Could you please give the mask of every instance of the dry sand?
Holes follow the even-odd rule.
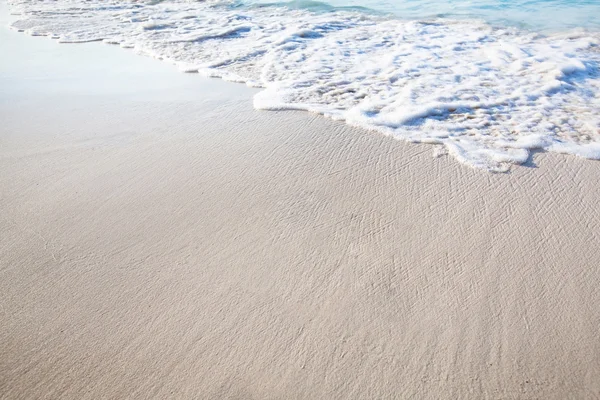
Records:
[[[251,105],[251,88],[178,73],[169,65],[101,44],[61,45],[44,38],[32,38],[0,28],[0,397],[4,399],[194,398],[205,399],[359,399],[391,398],[600,399],[600,163],[565,156],[537,153],[531,165],[500,175],[472,170],[447,157],[433,158],[431,146],[407,144],[302,112],[256,112]]]

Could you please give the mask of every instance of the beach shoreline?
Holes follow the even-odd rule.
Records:
[[[257,110],[300,110],[312,112],[362,128],[414,143],[437,144],[436,153],[446,153],[465,165],[494,172],[505,172],[513,166],[527,163],[532,152],[541,150],[600,160],[599,118],[600,64],[600,32],[593,29],[593,23],[546,33],[513,27],[495,27],[478,18],[451,19],[408,19],[379,16],[342,7],[323,12],[301,3],[296,7],[278,3],[258,7],[250,0],[238,4],[180,1],[130,3],[124,1],[107,8],[101,0],[50,3],[27,0],[8,0],[17,17],[11,27],[33,36],[45,36],[63,43],[76,44],[98,42],[116,45],[173,64],[182,71],[241,83],[260,89],[252,99]],[[571,11],[584,16],[583,0],[575,0]],[[378,0],[361,0],[369,4]]]
[[[555,399],[600,397],[600,284],[600,214],[598,210],[600,163],[571,156],[536,153],[529,164],[500,175],[472,169],[447,156],[432,157],[432,146],[407,143],[305,112],[263,112],[252,109],[253,88],[178,72],[172,66],[100,43],[68,45],[41,38],[31,38],[2,26],[0,32],[0,157],[0,321],[0,397],[9,399],[48,398],[220,398],[224,399],[463,398]]]

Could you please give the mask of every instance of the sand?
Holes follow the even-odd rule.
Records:
[[[252,88],[177,72],[172,66],[105,44],[60,45],[46,38],[33,38],[6,29],[4,12],[0,38],[0,399],[196,398],[201,399],[349,399],[385,398],[600,399],[600,206],[600,163],[557,154],[536,154],[529,164],[503,175],[468,169],[447,156],[433,158],[431,146],[408,144],[303,112],[259,112],[252,109]]]

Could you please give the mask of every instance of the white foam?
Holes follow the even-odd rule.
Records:
[[[595,159],[600,158],[600,41],[597,33],[578,31],[548,36],[511,30],[493,29],[480,21],[403,21],[344,11],[321,13],[275,7],[230,7],[229,3],[173,1],[156,4],[73,0],[55,1],[10,0],[10,4],[21,11],[26,18],[14,23],[14,27],[32,34],[57,36],[61,42],[82,42],[98,40],[133,48],[138,52],[177,64],[181,70],[264,88],[254,99],[255,108],[273,110],[292,109],[312,111],[405,140],[446,145],[449,154],[469,166],[503,172],[512,164],[526,163],[531,149],[543,149]]]

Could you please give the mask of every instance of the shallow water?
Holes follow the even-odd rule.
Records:
[[[360,7],[382,13],[388,13],[404,19],[427,19],[439,17],[469,19],[481,19],[495,26],[514,26],[526,29],[548,32],[580,27],[596,30],[600,30],[600,1],[596,0],[398,0],[394,1],[386,0],[330,0],[320,3],[308,0],[296,0],[285,4],[316,10],[320,8],[326,10],[332,7]],[[274,4],[267,0],[247,0],[246,3],[261,4]]]
[[[532,2],[496,2],[507,5],[503,14],[483,2],[468,2],[471,15],[461,14],[461,7],[453,8],[454,18],[430,18],[432,9],[441,11],[453,3],[415,2],[396,3],[393,16],[381,3],[345,3],[342,8],[316,2],[273,3],[265,4],[214,1],[210,2],[181,1],[143,2],[84,0],[43,1],[11,0],[13,11],[22,13],[13,26],[30,34],[50,36],[64,43],[98,41],[119,45],[178,65],[181,70],[243,83],[262,89],[254,98],[255,108],[268,110],[297,109],[311,111],[401,139],[443,145],[436,155],[447,153],[469,166],[495,171],[505,171],[512,165],[526,162],[532,149],[542,149],[600,159],[600,35],[590,23],[571,30],[568,16],[576,16],[579,5],[594,10],[595,4],[579,1],[561,21],[563,27],[544,25],[543,29],[517,28],[516,4],[522,4],[518,12],[534,14]],[[538,12],[537,22],[551,19],[552,12]],[[511,23],[500,26],[499,15],[510,16]],[[538,1],[545,4],[554,4],[553,11],[564,1]],[[412,8],[415,17],[396,16]]]

